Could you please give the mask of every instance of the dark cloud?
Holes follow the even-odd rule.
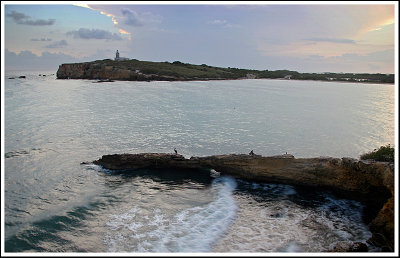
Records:
[[[41,26],[52,25],[55,23],[55,19],[50,19],[46,20],[42,19],[32,20],[30,16],[23,14],[25,13],[20,13],[15,11],[11,11],[13,12],[6,14],[6,16],[11,18],[18,24],[30,25],[37,26]]]
[[[14,11],[13,11],[10,13],[6,14],[7,17],[11,17],[14,21],[18,23],[30,18],[30,16],[25,15],[25,14]]]
[[[65,40],[60,40],[62,41],[57,41],[53,43],[46,46],[44,47],[49,48],[60,48],[68,45],[67,41]]]
[[[125,9],[121,9],[121,11],[125,19],[124,23],[127,25],[139,27],[139,26],[143,26],[143,24],[138,17],[138,14],[135,12],[131,10],[124,8]]]
[[[31,41],[40,41],[44,42],[48,41],[52,41],[52,39],[48,38],[39,38],[41,39],[37,38],[32,38]]]
[[[350,39],[336,38],[307,38],[309,39],[304,39],[308,41],[321,42],[325,42],[338,43],[349,44],[353,44],[357,43],[355,41]]]
[[[92,29],[80,28],[79,30],[67,32],[66,35],[71,35],[75,38],[86,39],[98,39],[117,40],[122,40],[122,39],[118,34],[103,30],[97,29]]]

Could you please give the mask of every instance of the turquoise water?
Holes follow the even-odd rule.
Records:
[[[186,157],[233,153],[247,153],[251,150],[264,156],[290,153],[297,157],[333,156],[358,158],[360,154],[389,143],[394,144],[394,85],[384,85],[304,81],[270,80],[207,81],[185,82],[122,82],[94,83],[88,80],[56,80],[54,76],[43,77],[26,72],[26,79],[8,79],[6,74],[4,89],[4,204],[6,251],[13,252],[189,252],[324,252],[335,241],[356,240],[365,242],[371,234],[362,220],[363,203],[340,199],[325,193],[308,193],[291,185],[256,184],[206,172],[194,175],[175,171],[136,171],[118,173],[90,165],[80,165],[84,161],[94,161],[104,154],[154,152],[173,152],[174,147]]]

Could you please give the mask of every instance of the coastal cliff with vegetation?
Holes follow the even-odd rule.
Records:
[[[236,154],[218,155],[203,157],[192,157],[188,159],[179,154],[157,153],[142,153],[138,154],[122,154],[104,155],[93,163],[112,170],[162,169],[183,169],[189,173],[195,173],[199,169],[214,169],[220,173],[252,181],[297,185],[314,189],[329,190],[344,198],[362,201],[366,206],[364,213],[364,220],[369,226],[373,236],[367,241],[373,245],[381,247],[383,251],[392,252],[394,248],[394,163],[369,160],[346,158],[341,159],[328,157],[310,158],[296,158],[289,154],[267,157],[258,155]]]
[[[81,79],[104,80],[148,81],[182,81],[205,80],[225,80],[248,79],[278,79],[301,80],[343,81],[354,82],[387,83],[394,83],[394,74],[369,74],[365,73],[361,74],[347,73],[300,73],[295,71],[283,70],[270,71],[268,70],[257,70],[233,68],[230,67],[226,68],[210,66],[205,64],[199,65],[184,63],[179,61],[171,62],[160,62],[140,61],[135,59],[123,60],[117,60],[106,59],[90,62],[63,64],[59,66],[57,73],[57,79]]]

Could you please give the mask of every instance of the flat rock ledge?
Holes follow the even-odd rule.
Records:
[[[394,163],[359,160],[348,158],[319,157],[315,158],[296,158],[292,155],[288,154],[266,157],[258,155],[237,154],[217,155],[202,157],[192,157],[188,159],[179,154],[159,153],[141,153],[139,154],[121,154],[105,155],[93,163],[112,170],[161,169],[168,169],[172,168],[189,170],[204,169],[213,169],[223,174],[258,182],[278,183],[310,187],[314,189],[324,189],[332,191],[342,197],[362,201],[367,204],[367,222],[372,233],[372,237],[366,242],[379,247],[385,252],[394,252]],[[333,250],[343,250],[346,248],[337,248]]]

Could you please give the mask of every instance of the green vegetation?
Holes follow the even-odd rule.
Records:
[[[381,146],[378,150],[375,149],[374,151],[364,154],[360,156],[360,159],[363,160],[371,159],[377,161],[383,161],[394,162],[394,147],[390,147],[392,146],[389,144],[385,146]]]
[[[347,73],[300,73],[295,71],[285,70],[267,71],[269,70],[255,70],[247,69],[214,67],[205,64],[197,65],[175,61],[171,63],[169,62],[160,62],[140,61],[135,59],[120,61],[114,61],[110,59],[103,60],[98,60],[90,63],[100,64],[103,66],[112,66],[116,68],[131,70],[138,70],[144,74],[152,74],[160,76],[169,76],[178,78],[182,80],[232,79],[253,78],[287,79],[296,80],[311,80],[334,81],[362,82],[385,83],[394,83],[394,74],[369,74],[365,73],[361,74]]]

